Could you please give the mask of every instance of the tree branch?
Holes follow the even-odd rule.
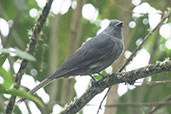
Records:
[[[27,52],[32,54],[32,52],[33,54],[37,43],[38,37],[45,22],[51,6],[53,0],[48,0],[44,8],[43,9],[42,13],[38,19],[37,24],[35,25],[33,33],[31,37],[30,43],[28,49],[28,51]],[[23,59],[21,63],[21,65],[18,72],[17,72],[14,85],[14,88],[17,89],[20,87],[20,84],[22,76],[23,75],[25,71],[29,61],[25,59]],[[6,113],[7,114],[11,114],[14,107],[14,103],[15,103],[16,96],[14,96],[12,95],[9,102],[7,106]]]
[[[61,114],[76,113],[80,110],[95,96],[99,93],[100,93],[105,89],[115,84],[126,82],[130,83],[130,84],[136,80],[142,78],[149,76],[153,74],[155,74],[165,72],[171,71],[171,60],[167,59],[166,60],[162,62],[158,62],[155,64],[151,64],[145,67],[140,68],[136,70],[134,70],[127,72],[121,72],[107,76],[104,78],[92,84],[92,86],[78,99],[73,103],[71,104],[62,111]]]

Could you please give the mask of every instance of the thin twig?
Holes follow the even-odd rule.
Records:
[[[103,105],[103,106],[107,108],[120,107],[130,107],[134,108],[145,107],[152,107],[160,105],[165,106],[171,105],[171,101],[166,101],[168,102],[157,102],[143,103],[119,103],[115,104]],[[92,104],[87,104],[87,106],[96,106],[98,105]]]
[[[161,81],[157,81],[143,82],[135,82],[135,84],[138,83],[136,84],[141,83],[143,83],[143,86],[151,86],[155,85],[155,86],[160,84],[164,84],[171,83],[171,80],[163,80]],[[138,86],[140,85],[136,85],[134,86]]]
[[[101,108],[102,110],[101,106],[102,108],[102,104],[105,99],[107,96],[111,88],[112,87],[109,87],[105,95],[101,101],[96,114],[98,114],[100,110]]]
[[[38,19],[37,24],[35,26],[33,33],[31,37],[30,43],[28,49],[28,51],[27,52],[32,54],[32,52],[33,54],[37,43],[38,37],[45,22],[47,17],[50,10],[51,5],[53,0],[48,0],[44,8],[43,9],[42,13]],[[23,75],[25,71],[29,61],[28,61],[25,59],[23,59],[21,63],[21,65],[18,72],[17,72],[14,85],[14,88],[17,89],[20,87],[20,84],[22,76]],[[15,102],[16,98],[16,96],[12,95],[7,106],[6,113],[7,114],[11,114],[14,107]]]
[[[162,103],[121,103],[119,104],[115,104],[107,105],[103,105],[106,107],[114,107],[125,106],[129,106],[132,107],[130,106],[134,107],[149,106],[155,106],[160,104]],[[149,86],[161,84],[171,83],[171,80],[163,80],[161,81],[152,81],[147,83],[139,82],[134,82],[137,83],[143,83],[143,86],[151,85]],[[98,114],[100,110],[102,106],[103,101],[104,101],[107,96],[108,92],[109,92],[111,87],[110,87],[107,91],[105,95],[101,101],[99,106],[100,108],[98,108],[98,110],[96,114]],[[163,103],[163,105],[171,105],[171,102],[165,102],[167,103]],[[88,105],[92,106],[94,105],[89,104],[87,105],[90,106]]]
[[[157,28],[159,28],[166,19],[169,18],[170,15],[166,15],[166,13],[156,27],[149,32],[144,38],[140,45],[138,45],[134,51],[132,53],[128,59],[126,59],[125,63],[121,68],[119,71],[120,72],[124,69],[133,58],[134,56],[142,46],[145,42],[152,34],[153,32],[157,30]]]
[[[163,106],[170,101],[171,101],[171,94],[170,96],[166,98],[163,102],[159,104],[153,109],[149,112],[146,114],[152,114],[153,113]]]
[[[138,45],[134,51],[132,53],[128,59],[127,58],[124,64],[120,69],[119,72],[121,72],[128,64],[133,58],[134,56],[137,52],[143,45],[147,39],[151,36],[154,31],[158,29],[156,28],[159,28],[164,21],[168,18],[169,18],[170,14],[168,15],[169,14],[164,14],[163,18],[161,20],[156,27],[149,32],[144,38],[140,45]],[[111,88],[112,87],[110,87],[103,98],[100,104],[96,114],[98,114],[100,109],[101,109],[102,104],[105,99],[107,96],[107,95],[109,92]]]
[[[145,107],[151,107],[158,106],[160,104],[164,105],[162,106],[171,105],[171,101],[163,102],[164,101],[160,102],[144,102],[140,103],[128,102],[125,103],[125,102],[113,104],[111,104],[101,105],[107,108],[120,107],[130,107],[134,108]],[[58,101],[58,104],[63,106],[63,105],[67,104],[66,103]],[[88,104],[85,106],[98,106],[100,105],[94,104]]]

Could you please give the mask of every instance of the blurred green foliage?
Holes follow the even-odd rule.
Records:
[[[7,20],[13,20],[14,23],[12,27],[9,34],[6,38],[0,35],[2,41],[3,39],[3,49],[0,49],[0,75],[3,79],[4,83],[0,85],[0,101],[5,105],[0,105],[0,112],[4,113],[6,106],[6,102],[10,100],[3,95],[6,94],[10,94],[19,96],[23,96],[27,98],[31,99],[38,103],[37,105],[40,110],[42,114],[45,109],[47,113],[51,112],[53,107],[49,107],[49,104],[44,103],[43,104],[33,96],[29,95],[22,91],[13,89],[10,89],[14,82],[15,75],[14,71],[13,64],[24,58],[30,61],[30,63],[26,70],[26,74],[33,75],[29,72],[33,69],[37,69],[38,74],[32,78],[36,80],[40,81],[44,79],[49,75],[54,72],[51,72],[49,58],[51,54],[57,54],[57,63],[54,63],[57,69],[62,63],[70,54],[71,30],[72,17],[75,10],[74,11],[71,7],[66,14],[62,15],[58,14],[58,21],[56,33],[56,40],[57,52],[50,53],[54,49],[49,46],[52,33],[52,28],[53,24],[52,21],[55,16],[51,12],[50,14],[40,36],[34,55],[31,55],[22,50],[27,50],[33,28],[37,20],[38,16],[36,18],[32,18],[29,14],[30,9],[34,8],[38,9],[39,15],[42,9],[38,7],[36,1],[32,0],[0,0],[0,18],[3,18]],[[125,42],[129,42],[126,50],[133,51],[137,47],[136,42],[139,38],[143,38],[148,32],[149,24],[146,25],[142,22],[144,18],[148,18],[147,15],[141,17],[136,19],[132,17],[132,10],[135,6],[131,4],[131,2],[127,0],[86,0],[84,4],[91,3],[97,8],[99,12],[98,19],[119,19],[124,21],[124,34]],[[156,85],[152,86],[148,85],[143,85],[134,89],[129,91],[117,100],[122,103],[132,102],[136,103],[140,101],[145,103],[154,102],[158,102],[162,101],[171,94],[171,83],[166,83],[164,84]],[[151,54],[152,52],[154,41],[156,37],[160,37],[157,43],[157,48],[155,54],[151,63],[153,63],[158,60],[158,61],[163,60],[167,57],[171,57],[171,50],[167,49],[164,45],[165,45],[166,40],[158,34],[158,31],[156,31],[150,37],[143,47]],[[94,23],[90,23],[87,19],[81,18],[81,29],[80,31],[78,45],[81,46],[82,42],[86,42],[87,38],[95,36],[99,28],[101,28]],[[63,99],[63,88],[67,89],[64,84],[64,80],[60,79],[56,81],[57,83],[55,99],[52,104],[59,104],[62,106],[68,102]],[[132,107],[118,107],[117,114],[133,114],[137,113],[137,109],[139,109],[139,113],[144,113],[151,108],[147,107],[142,107],[138,108]],[[168,6],[169,8],[168,0],[151,0],[146,2],[150,3],[149,4],[159,10],[164,11]],[[152,77],[152,81],[161,80],[171,80],[170,73],[162,73]],[[2,67],[5,61],[10,59],[10,70],[6,70]],[[161,108],[163,114],[166,113],[171,113],[171,109],[168,105]],[[16,49],[15,54],[18,56],[12,57],[8,54],[12,52],[7,49],[11,47]],[[136,27],[131,29],[128,25],[130,21],[136,21]],[[73,86],[72,95],[70,100],[74,99],[76,93]],[[21,113],[17,105],[13,113],[19,114]],[[50,95],[50,87],[46,87],[45,90]],[[100,76],[96,76],[97,80],[101,78]],[[140,90],[141,92],[141,97],[139,98]],[[167,23],[171,22],[170,18]],[[101,72],[106,75],[105,71]],[[39,107],[45,105],[45,107]],[[159,47],[163,46],[162,49]]]

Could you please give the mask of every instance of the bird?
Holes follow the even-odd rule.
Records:
[[[94,79],[92,75],[93,74],[97,73],[100,74],[100,72],[109,66],[115,61],[117,60],[122,53],[124,48],[123,33],[123,22],[119,20],[113,19],[114,20],[110,20],[109,25],[99,34],[95,36],[86,42],[79,48],[70,56],[69,56],[57,70],[57,71],[45,79],[27,93],[32,94],[36,92],[36,91],[52,82],[54,79],[61,78],[67,78],[67,77],[80,75],[81,76],[89,75]],[[21,102],[25,100],[26,100],[26,98],[22,98],[17,102]]]

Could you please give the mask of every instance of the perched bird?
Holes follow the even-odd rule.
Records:
[[[106,29],[96,36],[89,40],[74,52],[71,56],[67,58],[57,71],[45,79],[39,84],[31,90],[30,89],[29,93],[32,94],[42,87],[46,86],[47,85],[53,81],[54,79],[64,77],[74,76],[81,75],[79,76],[89,75],[92,77],[91,75],[95,73],[98,73],[104,69],[112,64],[121,54],[123,50],[124,46],[123,38],[122,36],[123,32],[122,31],[123,27],[123,23],[121,21],[117,20],[111,20],[109,24]],[[25,98],[23,98],[18,101],[20,102],[25,100]]]

